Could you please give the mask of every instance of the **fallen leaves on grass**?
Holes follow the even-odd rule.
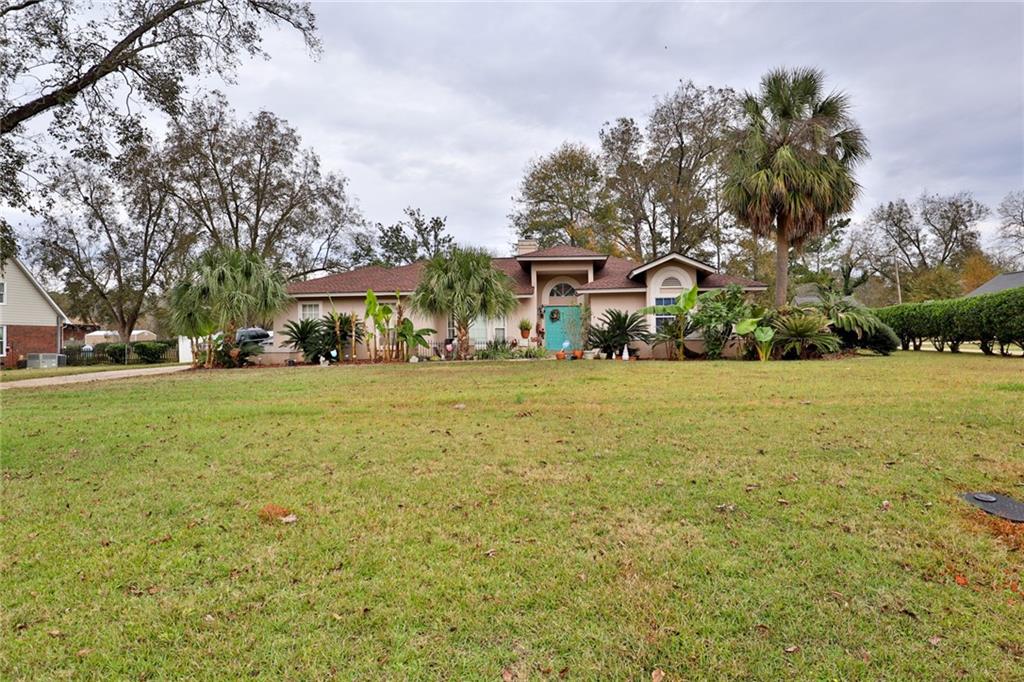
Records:
[[[509,668],[504,668],[501,675],[503,682],[512,682],[515,678],[513,671]]]
[[[968,579],[964,575],[960,574],[956,574],[954,578],[957,585],[962,586],[967,586],[969,583]]]
[[[800,647],[795,645],[784,648],[784,652],[788,654],[792,654],[796,653],[800,651]]]
[[[288,510],[278,505],[270,503],[264,506],[258,513],[260,519],[265,522],[271,522],[276,521],[288,524],[297,522],[297,516]]]
[[[936,647],[941,643],[942,637],[935,635],[928,639],[929,644]]]
[[[890,501],[888,500],[884,500],[881,504],[881,510],[884,511],[888,511],[891,509],[892,505]]]
[[[50,629],[47,634],[51,637],[56,638],[60,638],[64,636],[64,633],[58,629]]]
[[[651,674],[651,678],[652,682],[661,682],[665,679],[666,673],[662,669],[658,668],[653,670]]]
[[[990,534],[1013,549],[1024,552],[1024,523],[1017,523],[991,515],[979,510],[970,512],[968,518],[976,528],[984,529]]]

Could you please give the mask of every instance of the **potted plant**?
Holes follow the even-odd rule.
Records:
[[[529,339],[532,326],[532,322],[528,319],[524,318],[519,321],[518,325],[521,335],[522,339]]]

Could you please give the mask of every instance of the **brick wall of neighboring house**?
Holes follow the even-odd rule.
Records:
[[[56,325],[7,325],[6,354],[2,359],[5,367],[15,367],[19,357],[32,353],[52,353],[59,352]]]

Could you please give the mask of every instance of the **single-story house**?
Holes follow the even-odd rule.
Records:
[[[525,240],[518,243],[516,257],[493,258],[493,266],[510,276],[519,304],[506,318],[477,321],[470,329],[471,342],[478,345],[491,341],[518,339],[522,345],[518,324],[521,319],[530,320],[533,338],[539,325],[544,331],[544,345],[550,350],[560,350],[563,342],[578,330],[582,306],[589,306],[594,322],[609,308],[632,312],[647,306],[672,302],[684,291],[695,285],[702,291],[716,289],[736,284],[751,292],[766,291],[766,285],[760,282],[719,273],[713,266],[680,253],[669,253],[645,264],[572,246],[556,246],[540,250],[536,241]],[[404,298],[412,295],[419,283],[426,262],[420,262],[393,268],[371,266],[291,284],[287,290],[296,300],[274,320],[275,344],[264,357],[263,362],[280,362],[300,355],[289,353],[281,333],[287,321],[319,317],[333,310],[363,316],[366,290],[372,289],[383,302],[394,303],[396,291]],[[431,341],[438,344],[457,335],[451,320],[446,318],[428,319],[414,313],[409,315],[417,327],[427,327],[437,330]],[[660,323],[652,314],[648,320],[650,329],[654,331]],[[652,356],[653,348],[641,347],[640,356]],[[366,350],[358,347],[357,351],[361,356]]]
[[[69,319],[22,262],[15,257],[6,261],[0,279],[0,359],[4,367],[15,367],[18,360],[30,353],[59,353],[63,346],[63,327]]]
[[[996,276],[984,284],[965,295],[967,297],[971,297],[985,294],[996,293],[1006,290],[1020,287],[1024,287],[1024,271],[1004,273]]]

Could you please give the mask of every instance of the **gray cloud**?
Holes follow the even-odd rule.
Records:
[[[327,167],[346,173],[368,219],[386,222],[399,219],[406,204],[446,216],[458,240],[504,250],[512,239],[505,219],[525,163],[568,138],[596,145],[600,124],[619,116],[644,117],[655,97],[672,90],[681,79],[751,90],[766,69],[780,65],[813,65],[826,70],[830,84],[851,94],[858,119],[870,137],[873,156],[859,174],[865,192],[856,212],[864,215],[878,201],[968,188],[993,208],[1007,191],[1024,186],[1024,6],[1013,4],[865,4],[510,5],[413,4],[355,5],[317,3],[325,54],[320,61],[311,61],[294,35],[274,34],[266,44],[272,60],[246,63],[226,92],[240,113],[266,108],[286,117],[318,151]]]

